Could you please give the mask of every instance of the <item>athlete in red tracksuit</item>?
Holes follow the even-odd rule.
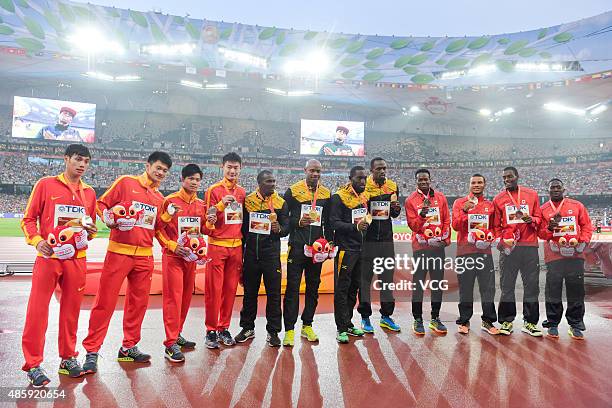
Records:
[[[111,233],[103,270],[100,279],[98,292],[90,315],[88,335],[82,342],[87,354],[83,369],[88,373],[96,373],[98,352],[102,345],[115,308],[122,283],[127,277],[128,283],[124,311],[123,328],[124,336],[121,348],[118,353],[118,361],[135,362],[149,362],[150,356],[139,351],[137,345],[141,337],[141,326],[148,304],[153,268],[153,239],[155,232],[171,219],[170,213],[162,213],[163,196],[158,190],[158,186],[165,177],[172,164],[170,157],[165,152],[154,152],[148,158],[145,172],[139,176],[120,176],[98,200],[98,213],[111,229]],[[117,219],[109,219],[109,213],[117,214],[118,203],[132,202],[130,209],[144,211],[144,215],[131,230],[123,231]]]
[[[86,275],[86,250],[73,245],[75,256],[68,259],[58,259],[50,243],[57,249],[67,249],[61,242],[78,233],[82,237],[83,232],[78,230],[78,225],[83,225],[90,240],[96,232],[95,224],[81,221],[86,215],[95,219],[96,207],[96,192],[80,178],[88,168],[91,157],[89,150],[85,146],[73,144],[66,149],[64,159],[66,165],[64,173],[57,176],[44,177],[37,182],[33,189],[26,207],[21,226],[27,242],[39,251],[32,272],[32,283],[22,340],[22,345],[25,361],[22,369],[28,373],[28,378],[34,387],[42,387],[51,382],[40,366],[43,360],[50,299],[57,284],[61,289],[58,342],[59,355],[62,359],[58,373],[78,377],[83,374],[83,370],[75,357],[79,354],[75,351],[79,315]],[[55,237],[55,227],[67,224],[76,227],[68,232],[61,232]]]
[[[501,237],[500,247],[500,280],[501,296],[498,311],[498,321],[502,326],[499,331],[502,335],[510,335],[513,330],[513,322],[516,316],[515,286],[518,273],[520,269],[524,289],[523,302],[523,313],[524,323],[522,331],[535,337],[543,336],[537,325],[539,318],[539,271],[540,273],[537,232],[542,218],[537,191],[518,185],[519,174],[515,167],[508,167],[503,170],[503,180],[506,188],[494,198],[493,203],[495,208],[494,229],[496,237]],[[512,239],[516,242],[510,245],[504,242]]]
[[[445,247],[450,245],[450,215],[447,200],[444,194],[431,188],[430,172],[426,169],[417,169],[415,173],[416,189],[405,201],[406,216],[408,224],[412,231],[412,246],[414,259],[420,258],[420,262],[414,271],[413,280],[416,284],[412,302],[413,330],[417,335],[425,335],[422,315],[422,307],[423,289],[421,284],[426,281],[426,275],[429,271],[431,282],[438,284],[444,277],[444,269]],[[437,333],[446,333],[447,329],[439,318],[442,301],[442,291],[439,287],[431,290],[431,319],[429,327]]]
[[[217,218],[215,225],[207,223],[205,232],[209,237],[208,255],[211,259],[207,266],[205,281],[205,297],[206,315],[205,322],[207,330],[206,343],[207,348],[219,348],[219,339],[225,346],[232,346],[236,344],[228,329],[230,324],[234,300],[242,269],[242,231],[241,233],[244,200],[246,195],[245,189],[237,184],[241,166],[241,159],[239,155],[233,152],[225,155],[222,160],[223,180],[210,186],[205,195],[207,213],[214,212]]]
[[[483,311],[481,329],[492,335],[500,334],[494,324],[497,319],[494,301],[495,291],[495,272],[491,249],[495,237],[492,231],[494,216],[494,207],[492,202],[486,199],[484,193],[486,182],[484,176],[475,173],[470,179],[470,194],[465,197],[457,198],[453,204],[452,219],[452,226],[457,232],[457,253],[455,270],[457,274],[459,285],[460,301],[458,305],[459,311],[459,317],[456,322],[459,326],[458,331],[463,334],[469,333],[470,321],[473,314],[473,300],[474,284],[477,278]]]
[[[576,200],[564,196],[565,189],[561,180],[553,178],[549,183],[549,190],[550,200],[542,205],[542,213],[543,221],[540,226],[539,236],[546,241],[544,248],[545,261],[547,268],[545,291],[545,301],[547,319],[542,325],[548,328],[548,337],[558,338],[558,329],[563,313],[562,293],[565,280],[567,303],[566,318],[570,326],[569,335],[573,338],[580,340],[584,338],[582,331],[586,330],[583,319],[585,311],[584,268],[584,259],[583,250],[590,241],[594,230],[587,210],[583,204]]]
[[[194,288],[196,267],[198,263],[188,257],[192,252],[183,245],[179,245],[177,241],[184,238],[199,237],[202,231],[202,224],[206,222],[205,202],[197,197],[197,192],[201,184],[203,174],[199,166],[195,164],[188,164],[182,170],[182,188],[178,191],[167,196],[164,203],[164,209],[171,203],[178,208],[177,216],[157,232],[158,239],[164,247],[162,259],[163,287],[163,317],[166,336],[164,343],[165,347],[165,358],[173,362],[184,362],[184,355],[180,349],[193,349],[197,343],[185,340],[181,334],[191,301]]]

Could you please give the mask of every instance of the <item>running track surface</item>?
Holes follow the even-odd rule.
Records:
[[[153,355],[151,364],[144,366],[114,361],[120,345],[123,297],[119,299],[106,341],[101,351],[98,374],[80,379],[71,379],[58,375],[57,338],[59,306],[54,296],[51,302],[44,367],[52,380],[51,386],[59,386],[66,391],[66,403],[57,406],[128,407],[142,406],[154,407],[213,406],[217,407],[288,406],[310,407],[375,405],[385,408],[394,406],[453,407],[609,407],[612,400],[612,354],[610,350],[612,326],[612,287],[589,288],[586,321],[586,340],[581,342],[569,339],[565,322],[560,327],[561,339],[533,338],[517,330],[511,337],[493,337],[476,329],[467,336],[456,334],[457,303],[444,303],[441,316],[449,328],[448,335],[440,337],[429,332],[424,338],[416,338],[411,331],[410,305],[404,302],[398,303],[394,317],[404,330],[398,334],[385,332],[377,326],[374,334],[361,339],[352,338],[349,345],[338,345],[334,340],[333,295],[322,295],[314,325],[321,338],[320,343],[308,343],[298,338],[294,348],[271,349],[265,345],[265,298],[260,297],[259,316],[256,322],[257,337],[250,343],[212,351],[203,348],[204,326],[204,296],[194,296],[184,332],[185,337],[198,342],[196,350],[186,353],[187,361],[181,365],[170,364],[163,357],[163,337],[161,296],[151,296],[149,309],[143,324],[141,349]],[[29,276],[1,278],[0,305],[0,384],[4,387],[21,387],[27,384],[25,373],[21,372],[22,358],[20,343],[30,285]],[[85,336],[93,297],[85,297],[79,323],[78,350],[83,353],[80,343]],[[241,298],[237,298],[230,330],[237,335]],[[478,329],[480,309],[476,304],[472,327]],[[36,406],[21,402],[18,406]],[[541,317],[545,307],[541,304]]]

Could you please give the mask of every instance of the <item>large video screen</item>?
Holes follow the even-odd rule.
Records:
[[[364,156],[364,122],[347,121],[313,120],[301,119],[301,128],[300,155],[345,156]]]
[[[87,103],[15,96],[14,101],[12,136],[18,138],[40,139],[91,143],[95,142],[95,121],[96,105]]]

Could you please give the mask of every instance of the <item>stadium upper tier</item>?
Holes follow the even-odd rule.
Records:
[[[167,150],[188,160],[188,154],[212,155],[234,150],[245,156],[288,159],[287,166],[294,164],[299,152],[299,123],[281,122],[147,112],[103,111],[97,116],[96,131],[96,143],[92,145],[96,157],[107,158],[141,159],[143,148]],[[456,162],[482,162],[505,160],[513,161],[539,159],[541,164],[588,159],[593,160],[609,157],[612,147],[612,138],[555,138],[554,132],[546,138],[517,137],[510,133],[508,137],[458,136],[438,135],[423,133],[405,133],[368,130],[365,139],[367,157],[382,156],[389,160],[412,164],[457,166]],[[35,150],[50,154],[61,154],[65,144],[11,138],[12,109],[8,106],[0,106],[0,141],[6,150]]]
[[[71,66],[75,74],[81,74],[76,64],[70,65],[64,55],[85,58],[94,54],[113,60],[118,66],[125,62],[158,67],[181,67],[194,75],[203,71],[244,72],[260,76],[317,75],[323,79],[423,85],[514,83],[573,78],[578,74],[599,72],[610,68],[612,12],[579,21],[524,32],[470,37],[435,37],[385,36],[306,31],[214,21],[86,4],[52,0],[2,0],[0,4],[0,32],[4,46],[41,58],[53,59],[58,64],[45,64],[45,69],[67,72]]]

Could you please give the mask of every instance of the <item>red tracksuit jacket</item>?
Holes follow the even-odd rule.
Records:
[[[95,221],[96,207],[96,194],[92,187],[88,185],[81,180],[76,188],[71,187],[63,174],[41,178],[35,185],[29,198],[21,225],[28,244],[36,247],[40,241],[45,240],[57,225],[62,225],[73,219],[79,219],[86,215],[91,216]],[[86,250],[80,250],[77,254],[78,258],[86,257]],[[38,256],[43,256],[39,252]]]
[[[128,201],[139,203],[141,208],[145,210],[144,223],[137,225],[130,231],[111,230],[108,251],[124,255],[145,256],[152,256],[153,238],[156,230],[161,228],[172,219],[168,213],[162,213],[162,206],[164,198],[147,174],[144,173],[138,176],[127,175],[119,177],[101,197],[98,201],[98,213],[101,218],[104,209],[109,209],[121,202]]]
[[[519,231],[520,235],[517,245],[530,246],[538,246],[538,230],[542,219],[542,215],[537,192],[531,189],[521,186],[519,186],[517,191],[510,192],[514,200],[522,207],[522,212],[527,213],[531,216],[533,221],[530,225],[523,222],[514,220],[515,206],[509,195],[509,191],[503,190],[494,198],[493,203],[495,208],[494,227],[494,232],[496,237],[500,237],[505,229],[513,226]],[[519,198],[519,190],[520,192],[520,203],[518,202]]]
[[[447,239],[445,240],[447,245],[450,245],[450,215],[447,200],[444,194],[438,191],[431,190],[429,198],[430,202],[430,212],[427,218],[422,218],[419,213],[423,205],[424,195],[418,191],[414,191],[405,201],[405,208],[407,221],[409,226],[412,231],[412,245],[413,251],[428,249],[432,249],[432,247],[425,245],[421,245],[416,238],[416,233],[423,233],[423,226],[429,218],[432,224],[440,225],[443,233],[449,233]]]
[[[494,204],[482,196],[478,198],[478,204],[467,212],[462,211],[465,203],[470,197],[463,197],[456,199],[453,205],[452,218],[452,227],[457,233],[457,256],[475,253],[484,253],[491,254],[491,247],[483,250],[477,248],[468,242],[469,229],[470,225],[481,224],[481,229],[493,230],[494,218]]]
[[[571,235],[576,235],[581,243],[589,243],[591,239],[593,231],[593,227],[587,210],[583,204],[576,200],[566,197],[561,207],[556,204],[559,214],[563,217],[562,222],[575,231],[568,234]],[[541,208],[543,220],[540,225],[538,236],[546,241],[553,240],[553,232],[548,231],[548,220],[554,217],[556,212],[552,207],[550,201],[543,204]],[[547,263],[561,259],[569,259],[560,254],[551,250],[547,241],[544,245],[545,262]],[[584,258],[583,253],[577,253],[573,258]]]
[[[246,191],[240,186],[224,179],[208,187],[205,196],[205,204],[206,210],[212,206],[217,207],[217,221],[214,226],[211,230],[207,224],[204,232],[209,236],[209,244],[231,248],[241,246],[242,244],[242,222],[244,201],[246,196]],[[239,208],[225,207],[221,199],[227,195],[232,195],[236,198]]]
[[[189,194],[183,189],[178,191],[167,196],[164,202],[163,207],[165,211],[170,203],[174,204],[182,208],[173,218],[171,222],[168,223],[155,234],[164,247],[164,253],[170,256],[177,256],[174,254],[177,244],[177,240],[181,233],[193,228],[197,229],[198,235],[204,230],[203,226],[206,221],[206,213],[204,201],[198,198],[196,194]]]

